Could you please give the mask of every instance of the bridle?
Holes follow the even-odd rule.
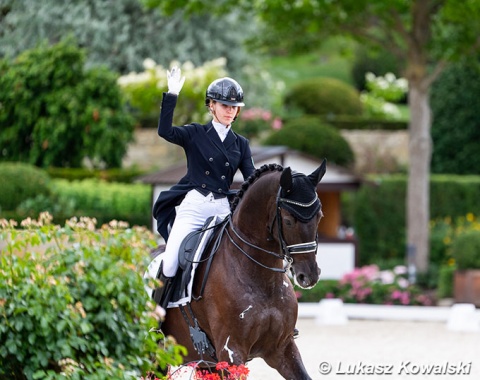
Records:
[[[225,230],[232,244],[241,252],[251,260],[257,264],[267,269],[277,272],[287,272],[290,268],[293,261],[293,255],[299,254],[303,254],[312,252],[316,252],[318,245],[318,232],[314,241],[303,243],[288,245],[285,240],[283,232],[281,212],[282,204],[287,203],[306,208],[311,206],[318,200],[318,196],[315,191],[315,196],[312,201],[305,203],[300,202],[281,197],[281,187],[279,187],[276,198],[276,213],[269,228],[268,228],[270,236],[269,241],[273,240],[273,228],[276,220],[278,236],[282,250],[282,254],[267,250],[254,244],[249,242],[240,236],[233,224],[231,215],[228,222],[231,230],[241,242],[254,249],[264,252],[287,262],[285,269],[268,267],[255,259],[244,250],[239,244],[235,242],[227,229]]]

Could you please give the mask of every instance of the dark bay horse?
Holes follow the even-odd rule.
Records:
[[[286,379],[311,379],[304,366],[293,335],[297,318],[298,306],[292,284],[286,272],[290,269],[296,283],[303,288],[313,287],[318,281],[320,273],[316,260],[318,224],[322,216],[321,205],[316,192],[316,187],[326,171],[326,160],[309,176],[293,172],[288,168],[284,169],[277,164],[264,165],[245,181],[232,203],[232,214],[217,246],[201,298],[191,302],[191,308],[200,328],[205,333],[215,349],[216,360],[238,365],[257,357],[263,358],[268,365],[275,369]],[[197,361],[209,359],[196,352],[190,336],[189,328],[179,307],[168,309],[162,329],[165,334],[174,336],[179,343],[188,349],[187,361]],[[197,268],[192,293],[194,297],[200,293],[207,266],[203,261]],[[210,255],[211,247],[207,247],[205,255]]]

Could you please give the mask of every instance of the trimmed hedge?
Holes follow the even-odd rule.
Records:
[[[5,162],[0,164],[0,182],[1,186],[0,207],[0,211],[12,211],[22,203],[25,199],[32,198],[38,195],[43,195],[48,196],[50,192],[49,184],[50,180],[48,174],[32,165],[21,163]]]
[[[346,215],[353,215],[352,222],[359,240],[359,256],[361,265],[388,259],[401,259],[405,258],[406,233],[405,229],[406,219],[406,208],[405,203],[407,178],[403,175],[394,175],[390,176],[374,176],[369,178],[370,182],[362,186],[359,191],[349,198],[349,203],[343,206],[352,208],[344,211]],[[455,218],[471,213],[475,215],[480,215],[480,204],[477,199],[480,192],[480,176],[432,175],[430,185],[430,216],[431,220],[447,217]],[[440,265],[444,255],[437,255],[433,251],[430,256]]]
[[[392,131],[401,130],[408,130],[408,122],[400,120],[378,120],[355,117],[341,116],[342,117],[328,118],[327,121],[328,123],[334,126],[338,129],[351,130],[388,130]]]
[[[101,179],[110,182],[132,183],[135,179],[137,177],[145,173],[145,171],[137,168],[121,169],[117,168],[100,170],[102,169],[73,168],[55,168],[51,167],[46,169],[51,178],[57,178],[66,179],[71,181],[76,180],[81,180],[91,178]]]
[[[91,217],[95,217],[99,223],[105,223],[113,219],[127,221],[133,225],[141,225],[146,226],[150,225],[151,211],[151,189],[149,185],[141,184],[133,184],[111,183],[96,179],[88,179],[81,181],[74,181],[70,182],[66,180],[57,179],[52,181],[53,192],[64,199],[69,199],[75,202],[75,215],[85,215]]]
[[[329,115],[362,115],[363,106],[358,91],[352,86],[337,79],[320,77],[320,78],[309,79],[298,83],[289,90],[286,94],[284,100],[285,107],[289,112],[294,114],[299,112],[301,114],[326,116]]]
[[[349,144],[340,133],[337,129],[324,122],[319,118],[315,117],[303,117],[288,120],[281,129],[273,132],[264,140],[264,144],[269,145],[283,145],[318,158],[327,158],[329,162],[342,166],[351,166],[354,162],[354,154]]]

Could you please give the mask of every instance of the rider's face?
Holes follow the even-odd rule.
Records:
[[[214,117],[214,120],[226,126],[231,125],[234,119],[237,115],[238,110],[239,106],[233,106],[227,105],[217,102],[212,102],[211,107],[212,113]]]

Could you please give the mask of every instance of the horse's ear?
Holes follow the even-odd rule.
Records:
[[[308,177],[313,185],[314,186],[316,187],[317,185],[321,180],[326,172],[326,159],[324,159],[322,163],[315,171],[311,173]]]
[[[292,172],[290,167],[286,167],[282,172],[280,180],[280,185],[284,190],[288,192],[291,191],[293,183],[292,178]]]

